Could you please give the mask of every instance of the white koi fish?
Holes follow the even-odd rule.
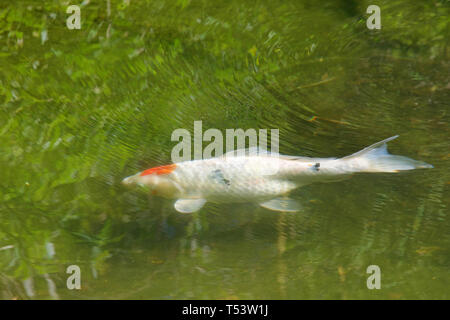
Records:
[[[341,158],[313,158],[276,154],[256,149],[246,149],[245,154],[241,155],[237,152],[228,153],[216,158],[188,161],[151,168],[124,179],[122,183],[126,185],[140,185],[148,188],[152,194],[168,198],[177,199],[174,206],[177,211],[184,213],[190,213],[199,210],[207,202],[219,203],[242,202],[255,202],[268,209],[278,211],[297,211],[301,208],[296,201],[285,197],[289,192],[299,187],[316,182],[328,182],[342,180],[354,173],[363,172],[395,172],[420,168],[432,168],[432,165],[402,156],[388,154],[386,143],[398,137],[394,136],[370,146],[354,154]]]

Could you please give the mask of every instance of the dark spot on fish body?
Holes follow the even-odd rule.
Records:
[[[211,179],[222,184],[224,184],[228,186],[231,184],[229,180],[225,178],[221,170],[219,169],[215,169],[217,170],[212,171],[210,175],[209,176]]]
[[[320,169],[320,163],[316,163],[313,168],[315,169],[313,170],[319,171]]]

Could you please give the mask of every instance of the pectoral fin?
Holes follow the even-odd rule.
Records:
[[[174,206],[176,210],[182,213],[191,213],[200,210],[206,202],[206,200],[204,199],[179,199],[175,202]]]
[[[286,198],[277,198],[261,203],[259,205],[267,209],[275,211],[290,212],[296,212],[301,210],[301,205],[295,200],[290,199]]]

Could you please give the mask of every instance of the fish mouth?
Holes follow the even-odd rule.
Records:
[[[122,185],[129,188],[135,188],[138,190],[145,191],[143,192],[148,192],[153,190],[153,187],[151,186],[146,185],[139,180],[137,175],[133,175],[123,179],[121,182]]]
[[[132,178],[133,178],[133,176],[129,176],[129,177],[124,178],[121,182],[122,185],[129,186],[133,184],[134,184],[134,182]]]

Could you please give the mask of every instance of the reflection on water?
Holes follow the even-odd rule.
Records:
[[[104,3],[90,3],[82,7],[84,20],[80,31],[65,29],[65,10],[53,3],[38,5],[29,1],[4,6],[8,19],[0,23],[0,102],[0,161],[2,172],[0,211],[0,298],[7,299],[43,298],[47,299],[104,298],[127,299],[363,299],[448,298],[450,251],[448,204],[449,117],[448,39],[448,9],[443,0],[412,4],[405,1],[380,1],[383,28],[377,31],[365,28],[365,5],[349,2],[278,1],[250,3],[223,1],[206,4],[195,1],[111,2],[110,12]],[[285,154],[320,157],[345,156],[392,135],[401,135],[389,145],[391,152],[432,163],[435,169],[391,174],[361,174],[341,182],[312,185],[296,190],[292,196],[303,204],[301,213],[276,213],[251,204],[207,205],[200,211],[187,216],[176,212],[171,201],[122,188],[121,179],[145,168],[169,163],[172,146],[171,133],[176,128],[192,129],[194,120],[202,120],[204,128],[280,129],[280,151]],[[366,267],[378,264],[382,273],[382,290],[368,290]],[[80,265],[82,290],[67,290],[67,266]]]

